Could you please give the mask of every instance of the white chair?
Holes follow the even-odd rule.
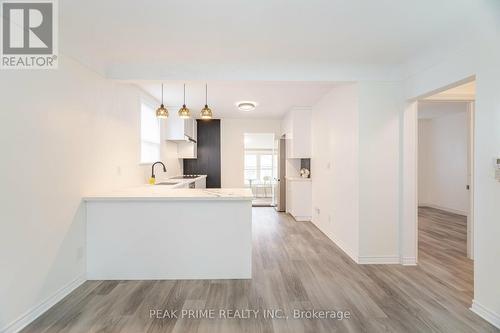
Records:
[[[267,195],[267,190],[271,185],[271,177],[269,176],[264,176],[263,179],[264,196],[265,198],[269,197]]]

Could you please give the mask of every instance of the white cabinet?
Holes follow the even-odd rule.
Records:
[[[189,141],[190,139],[196,141],[197,139],[197,130],[196,119],[184,119],[180,118],[175,115],[163,120],[162,120],[164,135],[164,140],[175,141]]]
[[[184,119],[184,135],[189,138],[190,138],[195,141],[197,141],[197,123],[196,119]]]
[[[162,124],[163,140],[172,141],[177,143],[178,158],[187,159],[193,159],[197,158],[197,126],[196,119],[185,119],[179,118],[176,114],[166,119],[162,119]]]
[[[202,177],[204,178],[197,179],[195,182],[195,188],[206,188],[206,177]]]
[[[310,221],[312,216],[312,183],[310,179],[298,179],[288,178],[286,181],[287,186],[286,209],[288,213],[294,217],[296,221]]]
[[[312,151],[311,142],[311,108],[292,108],[286,115],[282,122],[282,136],[284,133],[286,140],[286,148],[287,158],[311,158]]]

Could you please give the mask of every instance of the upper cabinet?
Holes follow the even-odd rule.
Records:
[[[175,115],[163,120],[162,121],[162,128],[164,140],[177,142],[178,158],[189,159],[197,159],[197,126],[196,119],[181,119]]]
[[[174,141],[186,141],[197,142],[197,130],[196,119],[184,119],[180,118],[175,115],[164,120],[163,119],[164,137],[165,140]]]
[[[282,122],[282,127],[281,134],[285,135],[286,143],[286,150],[287,158],[311,158],[312,153],[311,134],[311,108],[293,108],[287,113]]]

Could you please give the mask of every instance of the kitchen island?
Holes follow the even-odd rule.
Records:
[[[85,197],[87,228],[86,258],[87,262],[87,280],[180,279],[251,279],[252,253],[251,202],[252,196],[250,189],[202,189],[170,188],[162,186],[146,185],[107,193],[93,194]]]

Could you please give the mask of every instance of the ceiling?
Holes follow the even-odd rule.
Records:
[[[240,81],[234,82],[225,81],[221,82],[208,82],[208,103],[214,114],[214,118],[271,118],[280,119],[289,110],[294,107],[311,106],[336,85],[332,83],[322,82],[258,82]],[[186,86],[186,104],[191,110],[193,118],[198,116],[205,103],[205,82],[187,81]],[[170,114],[176,113],[183,102],[183,81],[165,81],[164,86],[164,103],[169,109]],[[160,101],[161,97],[161,82],[143,82],[139,81],[135,83],[146,92]],[[246,112],[238,110],[235,104],[239,101],[255,101],[258,105],[254,111]]]
[[[299,75],[308,73],[301,68],[312,68],[318,73],[339,64],[342,71],[348,64],[383,65],[404,64],[410,59],[433,50],[456,46],[467,40],[473,40],[487,29],[484,25],[496,12],[490,8],[499,2],[491,0],[426,0],[412,1],[390,0],[375,1],[361,0],[255,0],[251,1],[235,0],[192,1],[172,0],[154,1],[118,0],[60,0],[60,50],[97,71],[112,77],[124,79],[156,79],[150,76],[158,74],[157,79],[179,78],[194,79],[201,69],[211,68],[215,72],[237,73],[247,67],[256,75],[266,75],[273,68],[284,68],[283,72],[296,69]]]

